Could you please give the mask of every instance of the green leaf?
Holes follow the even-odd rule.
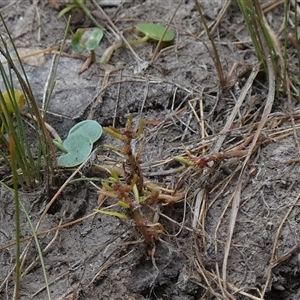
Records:
[[[101,29],[97,28],[91,28],[89,34],[89,38],[87,42],[86,43],[86,49],[92,51],[90,50],[94,50],[99,44],[102,39],[103,35],[103,31]]]
[[[58,160],[59,165],[66,167],[73,167],[78,165],[82,163],[90,154],[92,150],[93,144],[92,140],[88,137],[83,135],[77,134],[72,134],[74,135],[69,135],[67,139],[63,142],[63,146],[68,152],[68,153],[59,157]]]
[[[99,139],[102,133],[102,129],[101,125],[97,122],[93,120],[85,120],[74,125],[69,132],[67,139],[61,144],[61,141],[53,140],[56,146],[62,151],[66,153],[66,154],[59,157],[58,160],[59,165],[66,167],[73,167],[78,165],[82,163],[91,153],[94,142]]]
[[[99,123],[93,120],[86,120],[81,122],[80,122],[73,126],[69,132],[68,139],[70,135],[76,134],[83,135],[89,138],[93,143],[99,139],[103,132],[102,127]]]
[[[85,46],[81,44],[81,39],[83,35],[85,30],[81,28],[78,28],[75,34],[73,35],[72,40],[72,46],[73,50],[77,53],[79,53],[85,50]]]
[[[157,24],[151,23],[144,23],[136,25],[136,29],[141,32],[150,37],[151,39],[159,41],[161,39],[166,28],[166,27]],[[166,42],[170,42],[174,40],[175,36],[174,32],[172,30],[168,29],[165,34],[162,40],[162,41]]]
[[[82,28],[78,28],[75,34],[73,35],[72,40],[72,44],[73,50],[77,53],[79,53],[83,51],[83,50],[87,50],[91,51],[95,49],[99,44],[103,36],[103,32],[101,29],[97,28],[90,28],[86,29]]]
[[[123,201],[118,201],[118,204],[122,207],[127,209],[131,208],[129,207],[131,206]]]
[[[24,94],[20,90],[16,89],[12,89],[10,90],[5,91],[2,93],[2,97],[0,97],[0,113],[4,112],[3,111],[2,107],[4,107],[5,106],[8,112],[9,113],[13,114],[16,108],[20,109],[21,108],[25,105],[26,101]],[[4,103],[1,103],[2,101],[3,98]]]

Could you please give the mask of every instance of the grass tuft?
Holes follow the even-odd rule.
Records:
[[[0,18],[9,40],[6,42],[1,34],[0,39],[0,53],[4,59],[0,64],[0,76],[2,80],[2,87],[0,87],[0,119],[1,125],[0,140],[1,146],[0,155],[6,163],[9,163],[11,169],[16,167],[19,178],[19,183],[24,189],[31,190],[35,188],[43,182],[48,187],[51,185],[54,172],[55,161],[56,161],[54,150],[48,131],[46,129],[44,119],[40,111],[30,86],[30,84],[18,53],[8,29],[0,13]],[[20,101],[20,97],[25,99],[26,109],[31,119],[33,130],[29,132],[23,110],[18,103]],[[9,154],[8,141],[8,136],[13,139],[14,149],[15,164],[13,165]],[[16,55],[18,59],[17,64],[12,60],[12,54]],[[9,49],[8,43],[11,45],[12,49]],[[21,89],[17,92],[16,93],[16,89]]]
[[[15,254],[14,299],[20,299],[20,282],[23,275],[22,269],[23,265],[21,261],[22,257],[20,243],[22,214],[26,216],[27,220],[31,227],[42,266],[48,293],[48,299],[50,299],[50,293],[48,287],[46,270],[43,261],[43,255],[32,223],[20,198],[20,191],[32,191],[38,187],[46,186],[46,192],[53,184],[54,174],[54,170],[56,163],[56,158],[52,141],[46,128],[44,118],[39,108],[31,88],[16,47],[3,18],[0,12],[0,27],[4,29],[5,34],[0,34],[0,143],[0,161],[5,164],[8,170],[4,178],[1,177],[0,186],[12,193],[14,200],[15,234]],[[18,57],[16,63],[12,56]],[[9,39],[4,39],[6,35]]]
[[[275,71],[276,87],[277,93],[282,86],[285,76],[282,71],[283,61],[279,42],[276,36],[270,28],[264,17],[260,3],[256,0],[237,0],[238,4],[245,20],[258,60],[262,63],[265,73],[268,74],[267,59],[266,53],[268,53],[270,57],[273,67]]]

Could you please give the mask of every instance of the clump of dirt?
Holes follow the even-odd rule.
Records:
[[[125,127],[128,114],[132,114],[135,125],[142,118],[146,120],[145,146],[140,158],[140,166],[146,180],[168,189],[182,188],[186,191],[184,199],[178,203],[154,208],[165,231],[154,245],[147,245],[132,220],[123,220],[103,214],[94,214],[98,204],[98,182],[75,181],[67,186],[48,212],[38,231],[52,230],[39,236],[52,299],[187,299],[299,299],[299,219],[297,211],[298,201],[299,148],[295,137],[299,134],[297,102],[293,99],[293,114],[296,124],[292,123],[286,107],[287,99],[282,95],[278,96],[249,163],[241,174],[244,156],[236,154],[249,148],[242,144],[254,134],[260,121],[268,92],[266,78],[262,72],[257,75],[229,129],[224,132],[224,127],[255,68],[256,58],[242,16],[236,3],[231,4],[215,30],[214,35],[225,75],[231,74],[226,90],[221,88],[199,14],[193,1],[182,1],[170,25],[177,35],[174,44],[163,49],[155,62],[149,63],[156,44],[151,43],[133,48],[141,60],[148,63],[148,67],[138,74],[137,61],[126,47],[116,50],[109,63],[110,68],[94,63],[84,74],[77,74],[84,60],[71,51],[69,34],[57,71],[55,87],[46,120],[64,137],[76,122],[91,117],[104,126]],[[66,25],[65,18],[57,19],[58,13],[48,1],[31,1],[1,2],[1,12],[11,31],[17,47],[45,49],[60,45]],[[142,22],[152,22],[166,25],[177,8],[173,0],[128,1],[98,1],[120,31]],[[15,258],[14,248],[10,243],[14,241],[14,209],[12,195],[1,185],[0,196],[0,294],[2,298],[12,298],[14,287],[13,274]],[[21,280],[21,299],[47,299],[46,286],[35,243],[27,241],[22,242],[22,251],[27,253]],[[97,177],[98,181],[108,176],[104,169],[107,165],[122,166],[124,159],[102,145],[107,144],[119,147],[119,142],[107,135],[103,135],[91,160],[78,177]],[[45,85],[54,53],[49,51],[42,66],[24,66],[37,100],[41,105]],[[47,194],[42,187],[39,191],[20,192],[21,198],[35,225],[53,195]],[[226,4],[218,0],[202,3],[204,14],[210,26],[214,26]],[[226,244],[230,229],[237,183],[242,178],[242,192],[228,257],[226,262]],[[283,19],[283,5],[279,5],[265,13],[270,26],[278,33]],[[106,35],[96,52],[99,57],[113,41],[113,37]],[[22,216],[22,238],[30,237],[32,233],[27,220]],[[81,16],[79,22],[72,22],[70,30],[91,25],[88,19]],[[65,182],[69,172],[59,173],[53,193]],[[191,162],[192,166],[186,166],[175,158],[180,156]],[[133,148],[136,153],[142,141],[138,139]],[[7,176],[7,169],[0,169],[1,179]],[[86,1],[89,8],[96,9],[92,1]],[[233,65],[238,62],[244,63],[234,70]],[[105,200],[104,206],[112,205],[111,201]]]

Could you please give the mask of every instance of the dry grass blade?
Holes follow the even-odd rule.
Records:
[[[208,27],[205,19],[204,16],[201,5],[199,4],[198,0],[194,0],[195,2],[196,7],[199,14],[204,27],[207,35],[210,41],[212,47],[213,53],[213,55],[211,55],[212,58],[218,74],[219,80],[221,87],[226,87],[227,83],[227,80],[225,79],[219,54],[215,43],[211,33]]]
[[[58,232],[59,230],[73,225],[78,223],[95,216],[97,213],[98,212],[95,212],[83,217],[70,222],[60,225],[57,226],[46,230],[38,232],[36,234],[37,237],[42,236],[54,231]],[[0,247],[0,251],[13,247],[16,243],[17,242],[13,242],[6,245]],[[35,237],[33,236],[34,235],[30,236],[20,239],[20,243],[24,243],[25,242],[33,239]]]
[[[232,2],[232,0],[226,0],[223,6],[222,7],[221,11],[219,13],[218,17],[216,19],[215,23],[211,29],[209,33],[213,35],[216,30],[220,24],[220,23],[227,12]]]
[[[290,206],[287,212],[283,218],[278,228],[277,229],[276,235],[274,240],[273,247],[271,255],[269,267],[267,272],[267,276],[266,283],[265,283],[263,291],[262,290],[261,300],[263,300],[267,290],[271,281],[272,273],[273,268],[276,266],[276,262],[275,255],[278,244],[279,238],[280,238],[281,230],[285,222],[292,211],[295,207],[300,198],[300,192]]]
[[[294,88],[290,79],[287,72],[288,70],[288,65],[287,67],[288,59],[288,36],[290,36],[287,31],[288,31],[288,27],[289,17],[288,18],[289,10],[289,5],[288,1],[285,1],[285,15],[284,28],[285,34],[284,57],[284,76],[286,91],[288,99],[288,107],[293,129],[295,139],[298,149],[299,154],[300,152],[300,144],[299,139],[297,135],[294,116],[293,115],[293,109],[292,98],[291,87],[298,95],[298,101],[300,93],[299,95],[298,89]],[[294,24],[294,27],[296,27],[295,34],[296,40],[295,38],[295,43],[294,45],[297,51],[298,65],[298,69],[299,71],[300,61],[300,48],[299,41],[298,30],[296,26]],[[294,11],[295,19],[295,24],[297,24],[298,20],[298,7],[297,3],[292,1],[292,6],[294,3],[295,13]],[[299,73],[298,78],[298,86],[299,84],[300,72],[297,73]]]
[[[246,83],[243,88],[239,97],[229,117],[228,118],[219,138],[216,143],[213,150],[213,153],[217,153],[219,152],[224,141],[227,133],[231,127],[234,120],[242,104],[246,97],[248,92],[252,85],[254,80],[259,72],[260,64],[257,64],[253,69]]]
[[[231,213],[227,240],[225,248],[222,271],[222,277],[224,284],[224,288],[227,292],[227,265],[230,248],[237,216],[240,204],[241,197],[242,181],[245,169],[250,158],[252,154],[257,142],[263,128],[268,119],[269,114],[270,114],[274,99],[276,90],[275,77],[275,73],[273,64],[270,57],[269,49],[266,44],[266,40],[265,35],[260,27],[257,27],[258,31],[257,32],[261,47],[266,61],[268,72],[269,91],[266,103],[261,120],[258,125],[258,127],[251,144],[247,155],[243,163],[243,165],[234,194]],[[231,296],[228,293],[227,296]]]
[[[169,27],[176,14],[178,10],[182,4],[183,0],[180,0],[173,14],[168,22],[168,23],[165,29],[164,33],[161,38],[156,47],[152,55],[151,62],[153,63],[156,59],[162,43],[163,38]]]

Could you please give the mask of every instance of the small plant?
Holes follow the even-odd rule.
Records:
[[[132,45],[136,45],[144,43],[150,40],[160,41],[160,40],[167,43],[167,42],[171,42],[174,40],[175,36],[174,32],[172,30],[168,29],[165,27],[157,24],[149,23],[143,23],[135,26],[135,29],[139,32],[145,35],[141,38],[136,40],[130,40],[129,39],[128,44]],[[126,44],[122,42],[122,43],[115,44],[106,49],[101,58],[100,63],[108,63],[109,60],[114,51],[121,47],[127,46],[126,45]]]
[[[146,243],[151,244],[163,233],[163,226],[159,223],[146,219],[144,211],[148,205],[152,205],[161,201],[165,205],[177,202],[184,199],[185,191],[169,190],[158,186],[154,183],[145,182],[139,163],[139,159],[143,149],[143,145],[135,155],[130,144],[143,133],[145,125],[144,119],[140,121],[139,127],[136,131],[132,127],[132,117],[130,114],[125,129],[121,131],[113,127],[104,127],[103,130],[123,143],[123,148],[117,148],[112,146],[106,145],[106,147],[118,152],[124,156],[129,166],[129,170],[125,170],[125,174],[119,174],[113,169],[109,170],[111,176],[106,180],[102,182],[102,189],[98,192],[103,199],[107,197],[116,201],[119,206],[126,210],[126,214],[106,209],[96,210],[97,212],[106,214],[125,219],[130,217],[135,222],[140,232],[144,237]]]
[[[68,3],[68,5],[59,12],[58,17],[59,18],[60,18],[64,15],[70,12],[71,10],[76,9],[82,9],[82,7],[83,7],[88,10],[88,8],[87,8],[84,0],[75,0],[73,1],[67,1]]]
[[[95,49],[99,44],[102,39],[103,35],[103,31],[101,29],[97,28],[89,28],[87,29],[83,28],[79,28],[73,36],[72,39],[72,45],[73,49],[76,53],[80,53],[86,50],[90,51],[90,55],[89,57],[81,68],[79,72],[79,74],[83,72],[96,60],[95,53]]]
[[[68,5],[59,12],[58,17],[59,18],[65,15],[75,9],[78,9],[83,11],[83,12],[89,20],[91,20],[94,25],[95,26],[103,30],[103,28],[99,22],[94,18],[90,10],[87,6],[85,1],[83,0],[68,0]]]
[[[72,167],[76,166],[80,164],[89,156],[91,152],[93,147],[93,143],[99,139],[102,134],[102,129],[101,125],[97,122],[92,120],[86,120],[77,124],[71,128],[67,137],[63,142],[57,139],[53,140],[58,149],[65,153],[63,156],[58,157],[58,164],[64,167]]]

